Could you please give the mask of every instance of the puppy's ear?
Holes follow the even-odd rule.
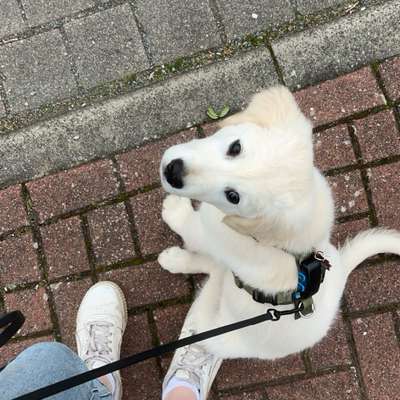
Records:
[[[300,118],[300,119],[305,120],[304,116],[300,110],[291,92],[284,86],[275,86],[261,92],[254,96],[245,110],[223,120],[218,124],[222,127],[250,122],[266,128],[279,125],[286,124]]]
[[[222,222],[232,229],[241,234],[248,236],[253,236],[262,222],[262,218],[245,218],[238,216],[234,215],[230,215],[224,217]]]

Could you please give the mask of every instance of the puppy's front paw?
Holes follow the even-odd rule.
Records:
[[[187,218],[194,211],[188,198],[181,197],[174,195],[168,195],[163,202],[162,213],[162,218],[168,225],[172,230],[179,234],[181,234]]]
[[[186,273],[189,271],[191,254],[186,250],[180,248],[176,246],[167,249],[160,253],[158,257],[158,261],[162,268],[172,273]]]

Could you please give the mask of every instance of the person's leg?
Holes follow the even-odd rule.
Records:
[[[0,374],[0,391],[2,400],[9,400],[32,391],[70,377],[87,371],[87,368],[82,360],[66,346],[60,343],[54,342],[46,342],[33,345],[21,353],[11,362],[6,367]],[[109,390],[102,384],[98,381],[94,380],[68,390],[52,397],[55,400],[111,400],[112,398]]]
[[[168,395],[166,395],[165,400],[197,400],[198,397],[196,393],[191,389],[180,386],[170,391]]]
[[[0,386],[1,400],[9,400],[23,394],[78,374],[104,365],[119,359],[122,337],[127,321],[127,314],[125,298],[120,288],[112,282],[100,282],[90,288],[83,299],[78,312],[77,321],[76,338],[79,357],[64,345],[57,343],[46,343],[34,345],[23,352],[0,373]],[[120,400],[122,396],[122,387],[119,371],[61,393],[51,398],[57,400]]]

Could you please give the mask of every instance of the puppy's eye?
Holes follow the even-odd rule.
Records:
[[[227,154],[229,156],[234,157],[240,154],[241,150],[241,145],[240,140],[237,140],[230,144]]]
[[[230,203],[234,204],[238,204],[240,200],[240,196],[239,195],[236,191],[232,190],[226,190],[225,193],[227,199]]]

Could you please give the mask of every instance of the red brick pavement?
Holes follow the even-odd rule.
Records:
[[[154,259],[162,249],[179,241],[160,220],[160,207],[163,195],[158,182],[158,163],[163,150],[170,145],[213,133],[216,129],[215,122],[169,136],[164,139],[116,156],[115,160],[98,161],[0,191],[0,306],[8,310],[19,308],[25,312],[28,320],[16,339],[0,354],[0,362],[4,362],[33,342],[57,338],[74,347],[74,326],[77,307],[88,287],[98,280],[108,279],[119,283],[127,296],[130,315],[122,351],[123,356],[176,338],[193,297],[193,284],[198,280],[163,272]],[[400,289],[398,257],[375,257],[358,268],[350,277],[346,290],[343,310],[329,334],[323,341],[303,354],[275,361],[237,360],[225,362],[216,380],[211,397],[229,400],[346,399],[381,400],[398,398],[400,353],[399,349]],[[302,108],[316,126],[315,138],[316,164],[328,175],[336,201],[337,222],[332,236],[334,243],[343,243],[346,237],[376,224],[400,228],[399,204],[400,142],[398,106],[400,95],[400,58],[384,62],[376,69],[366,67],[342,77],[297,92],[296,96]],[[158,399],[162,379],[171,357],[160,360],[152,360],[123,372],[125,391],[124,399]]]

